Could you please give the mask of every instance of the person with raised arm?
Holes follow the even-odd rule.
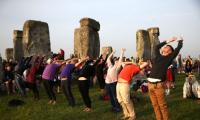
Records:
[[[116,93],[116,89],[118,74],[119,73],[122,66],[123,59],[125,50],[127,49],[123,48],[121,50],[120,58],[114,62],[113,57],[113,56],[115,52],[114,50],[109,56],[107,60],[107,64],[108,68],[106,77],[105,81],[106,85],[106,89],[109,95],[111,104],[112,106],[112,111],[117,112],[121,111],[120,110],[120,106],[117,100]]]
[[[169,120],[169,117],[167,109],[167,104],[165,98],[165,87],[164,82],[166,79],[166,75],[168,67],[172,64],[172,62],[176,57],[179,53],[180,49],[181,49],[183,44],[183,40],[181,36],[178,40],[176,37],[174,37],[170,39],[163,42],[162,42],[156,46],[155,51],[156,56],[152,61],[152,66],[151,73],[148,79],[148,84],[149,94],[156,117],[157,120]],[[173,42],[176,41],[178,42],[178,46],[174,49],[169,43]]]

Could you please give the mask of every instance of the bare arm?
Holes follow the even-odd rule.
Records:
[[[119,61],[117,67],[118,68],[120,68],[122,64],[123,60],[124,54],[126,50],[127,49],[123,48],[122,47],[120,56]]]
[[[110,66],[112,65],[111,61],[111,57],[112,59],[114,52],[115,54],[115,50],[108,56],[107,61],[107,65]]]

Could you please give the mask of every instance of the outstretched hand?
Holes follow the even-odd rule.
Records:
[[[127,50],[125,48],[121,48],[121,51],[124,52]]]
[[[181,35],[179,38],[178,36],[177,42],[182,41],[183,41],[183,37]]]
[[[177,40],[177,37],[173,37],[169,39],[165,42],[169,43],[173,42]]]

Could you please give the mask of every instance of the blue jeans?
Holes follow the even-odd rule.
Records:
[[[117,100],[116,93],[116,86],[117,82],[108,84],[106,82],[106,89],[109,95],[111,104],[114,109],[120,109],[120,106]]]
[[[15,74],[15,79],[16,85],[19,90],[19,91],[22,96],[26,96],[26,88],[25,83],[21,75],[17,74]]]

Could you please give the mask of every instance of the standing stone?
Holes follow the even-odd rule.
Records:
[[[14,49],[13,53],[14,51],[14,60],[18,61],[22,58],[24,53],[23,52],[23,44],[22,43],[23,31],[18,30],[14,30],[13,33],[13,37]]]
[[[1,55],[0,56],[0,83],[4,82],[3,81],[3,63]]]
[[[5,53],[6,59],[8,60],[12,59],[13,61],[13,48],[6,48]]]
[[[109,55],[110,54],[111,54],[113,50],[111,46],[105,46],[107,47],[102,47],[101,52],[102,56],[103,54],[103,59],[105,59],[107,54],[107,50]]]
[[[151,59],[155,58],[155,46],[160,43],[159,38],[159,33],[160,35],[159,30],[159,28],[157,27],[150,27],[152,28],[148,28],[149,35],[150,39],[151,47]]]
[[[139,60],[146,61],[151,59],[151,47],[150,43],[149,36],[148,32],[145,30],[138,30],[136,33],[136,44],[137,58],[138,56]]]
[[[99,56],[100,50],[100,44],[99,35],[98,31],[100,30],[100,26],[99,22],[93,19],[88,18],[84,18],[80,20],[80,28],[75,29],[74,36],[74,55],[79,58],[83,58],[87,56],[89,56],[91,58],[97,58]]]
[[[25,22],[23,29],[23,46],[24,56],[41,55],[47,55],[47,56],[51,54],[50,42],[49,29],[48,24],[44,22],[31,20],[29,20]]]

